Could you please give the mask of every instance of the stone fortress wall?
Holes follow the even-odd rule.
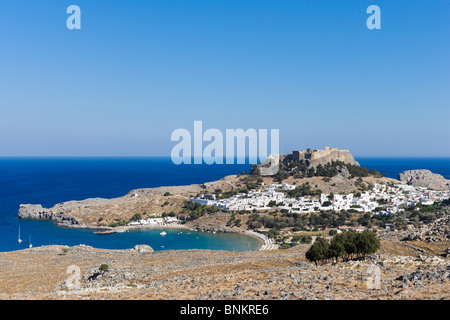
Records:
[[[325,147],[324,150],[310,150],[312,149],[294,151],[288,156],[285,158],[296,161],[304,160],[309,162],[310,166],[317,167],[319,164],[324,165],[332,161],[341,161],[350,164],[360,166],[358,162],[354,159],[349,150],[335,148]]]

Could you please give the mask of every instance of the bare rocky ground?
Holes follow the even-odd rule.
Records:
[[[310,245],[302,245],[286,250],[243,252],[207,251],[203,250],[161,251],[155,252],[145,246],[128,250],[106,250],[83,246],[48,246],[0,253],[0,299],[126,299],[177,300],[181,299],[196,300],[266,300],[288,300],[389,299],[434,299],[450,299],[450,259],[445,257],[443,248],[450,247],[450,242],[428,243],[420,248],[421,241],[404,242],[394,241],[382,241],[382,250],[364,261],[350,261],[316,266],[305,260],[304,253]],[[108,271],[99,271],[102,264],[108,264]],[[73,271],[67,272],[70,265]]]

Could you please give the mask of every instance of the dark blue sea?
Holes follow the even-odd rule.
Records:
[[[361,166],[370,169],[374,169],[384,174],[388,173],[388,177],[397,179],[399,173],[406,170],[423,169],[427,169],[435,173],[443,175],[445,179],[450,179],[450,158],[403,158],[399,157],[391,158],[387,157],[383,158],[365,157],[354,158],[359,162]]]
[[[0,158],[0,251],[9,251],[27,248],[30,242],[35,246],[55,244],[72,245],[83,244],[106,249],[124,249],[131,248],[138,244],[148,244],[155,250],[178,249],[207,249],[237,251],[256,250],[260,244],[257,239],[239,234],[228,234],[200,232],[188,232],[184,230],[166,230],[167,236],[160,236],[161,230],[147,229],[143,231],[133,231],[108,235],[94,235],[93,230],[62,228],[49,221],[17,219],[18,208],[21,203],[41,204],[45,207],[51,207],[58,203],[71,200],[80,200],[93,197],[110,198],[123,196],[133,189],[140,188],[193,184],[217,180],[227,175],[249,171],[251,165],[174,165],[170,158],[154,157],[152,158]],[[22,243],[17,243],[19,228],[19,223]]]
[[[132,189],[200,183],[216,180],[230,174],[235,174],[250,170],[251,165],[174,165],[170,158],[154,157],[152,158],[0,158],[0,251],[9,251],[27,248],[30,241],[35,246],[55,244],[72,245],[84,244],[99,248],[114,249],[132,248],[137,244],[147,244],[156,250],[179,249],[207,249],[237,251],[255,250],[259,244],[258,240],[244,235],[196,232],[189,232],[178,230],[166,230],[167,236],[159,236],[160,230],[133,231],[108,235],[96,235],[90,230],[71,229],[58,227],[49,221],[23,220],[17,218],[19,205],[23,203],[41,204],[45,207],[50,207],[60,202],[97,197],[110,198],[123,196]],[[416,169],[428,169],[450,179],[450,158],[356,158],[362,166],[385,173],[394,178],[403,170]],[[23,243],[17,243],[19,224]]]

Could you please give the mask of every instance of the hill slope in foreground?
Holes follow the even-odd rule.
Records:
[[[305,260],[304,255],[309,245],[301,245],[285,250],[245,252],[205,251],[201,250],[165,251],[154,252],[150,249],[106,250],[83,246],[66,247],[62,246],[50,246],[0,253],[0,267],[2,279],[0,283],[0,299],[153,299],[173,300],[182,299],[257,299],[442,299],[450,299],[450,259],[440,255],[449,242],[427,243],[418,241],[410,242],[401,242],[394,240],[382,240],[381,250],[364,261],[349,261],[315,266]]]

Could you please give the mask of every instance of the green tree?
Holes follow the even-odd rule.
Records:
[[[354,231],[347,231],[342,234],[344,241],[344,243],[343,241],[345,252],[346,260],[347,260],[351,259],[353,255],[355,255],[357,251],[355,242],[356,232]]]
[[[366,255],[374,253],[380,248],[380,242],[375,233],[371,231],[366,230],[357,234],[354,240],[355,241],[356,251],[359,258],[361,257],[365,260]]]
[[[337,230],[333,229],[329,230],[329,235],[332,236],[336,235],[337,234]]]
[[[380,247],[380,242],[375,232],[366,230],[362,232],[348,231],[334,236],[329,243],[324,239],[319,236],[316,241],[308,250],[305,254],[307,259],[316,263],[322,261],[326,261],[333,258],[337,261],[340,256],[345,260],[356,258],[359,259],[364,259],[367,255],[375,253]]]
[[[326,260],[329,256],[329,245],[328,241],[324,238],[320,237],[317,237],[316,240],[312,246],[306,251],[305,256],[308,260],[313,261],[317,266],[318,262]]]
[[[330,257],[335,258],[337,261],[339,257],[344,257],[347,253],[345,249],[345,236],[342,234],[336,234],[332,239],[331,238],[329,250],[330,248]]]

